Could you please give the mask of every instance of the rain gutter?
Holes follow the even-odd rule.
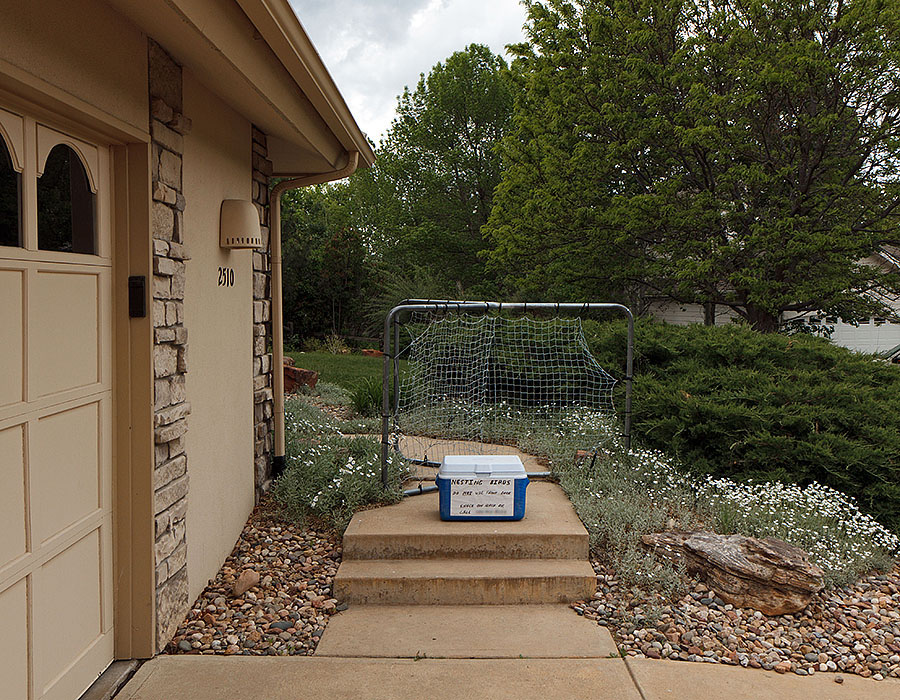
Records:
[[[360,155],[358,151],[348,151],[346,165],[340,169],[323,173],[309,174],[299,174],[289,179],[278,182],[270,191],[270,209],[271,215],[270,238],[271,242],[272,328],[273,363],[272,370],[273,376],[274,426],[275,440],[272,467],[273,478],[280,476],[285,468],[284,373],[283,369],[284,359],[282,273],[281,212],[281,196],[287,191],[341,179],[349,176],[357,169]]]

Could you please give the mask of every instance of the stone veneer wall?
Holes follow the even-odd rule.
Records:
[[[271,343],[271,310],[269,236],[269,177],[272,172],[272,164],[267,158],[267,139],[263,132],[253,126],[252,133],[252,196],[259,213],[260,219],[263,248],[253,251],[253,336],[254,446],[256,498],[258,502],[271,478],[274,420],[273,385]]]
[[[152,178],[153,298],[155,401],[155,463],[154,480],[155,496],[156,620],[157,646],[161,649],[172,635],[190,605],[186,560],[185,518],[187,507],[188,481],[185,436],[190,405],[185,399],[187,332],[184,323],[185,262],[188,258],[184,245],[183,214],[185,206],[182,184],[183,137],[190,130],[190,120],[182,115],[182,69],[158,44],[149,41],[149,81]]]

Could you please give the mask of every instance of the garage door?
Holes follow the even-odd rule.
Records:
[[[11,110],[0,109],[0,379],[0,621],[0,697],[72,700],[78,697],[112,661],[111,344],[111,253],[109,235],[109,158],[108,150]]]

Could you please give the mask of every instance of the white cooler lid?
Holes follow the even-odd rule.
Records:
[[[520,458],[516,455],[445,455],[438,474],[446,478],[460,477],[466,475],[500,475],[518,477],[526,477],[525,468]]]

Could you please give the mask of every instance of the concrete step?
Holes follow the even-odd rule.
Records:
[[[595,575],[589,561],[566,559],[407,559],[399,560],[343,560],[334,581],[334,596],[339,600],[353,604],[480,605],[563,603],[589,598],[595,590]]]
[[[411,606],[357,605],[331,617],[316,651],[315,656],[384,658],[592,658],[603,659],[617,654],[617,649],[607,629],[578,615],[566,604],[517,606],[513,605]]]
[[[559,485],[534,480],[527,488],[525,517],[520,521],[442,521],[439,516],[438,493],[432,493],[410,497],[395,505],[356,513],[346,531],[343,540],[343,560],[427,558],[513,559],[588,559],[589,536]]]

